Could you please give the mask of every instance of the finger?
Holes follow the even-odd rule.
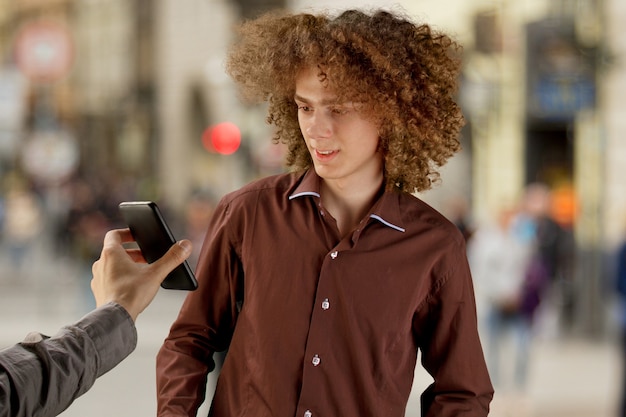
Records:
[[[126,228],[124,229],[117,229],[109,230],[105,235],[104,239],[103,246],[109,246],[122,245],[120,244],[135,241],[131,234],[130,229]]]
[[[166,275],[179,265],[189,257],[192,251],[192,243],[188,240],[182,240],[171,246],[169,250],[159,259],[150,265],[156,270],[155,275],[162,275],[163,279],[164,279]]]
[[[140,249],[134,248],[130,249],[126,249],[127,254],[128,254],[133,261],[139,263],[147,263]]]

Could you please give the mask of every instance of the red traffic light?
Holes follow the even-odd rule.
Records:
[[[209,127],[204,131],[202,138],[203,145],[207,150],[216,152],[225,155],[230,155],[237,151],[241,143],[241,133],[239,128],[234,123],[228,122],[222,122]]]

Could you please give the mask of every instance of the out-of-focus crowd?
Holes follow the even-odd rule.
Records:
[[[43,240],[56,257],[66,257],[68,262],[83,265],[86,275],[90,274],[91,265],[99,256],[104,235],[110,229],[124,226],[119,214],[118,206],[121,201],[142,200],[157,201],[176,237],[193,240],[195,252],[189,260],[195,264],[205,231],[213,209],[214,200],[211,192],[201,191],[195,192],[186,203],[184,212],[174,215],[168,203],[159,198],[155,188],[148,182],[113,177],[87,178],[77,177],[58,185],[42,187],[18,173],[10,173],[3,176],[0,191],[0,241],[9,258],[10,279],[17,281],[28,276],[29,254],[35,245]]]
[[[466,237],[468,256],[474,282],[480,331],[491,377],[499,396],[515,398],[523,402],[527,389],[531,342],[541,316],[543,331],[560,332],[566,331],[571,327],[573,316],[573,267],[575,248],[572,226],[577,208],[570,203],[576,200],[565,189],[555,192],[540,182],[527,185],[518,201],[503,202],[488,221],[476,224],[468,220],[467,206],[456,201],[451,217]]]

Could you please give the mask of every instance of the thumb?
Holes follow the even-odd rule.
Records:
[[[184,239],[172,245],[168,251],[159,259],[151,264],[150,266],[155,269],[155,275],[160,276],[161,281],[174,269],[188,258],[192,251],[192,243],[188,240]]]

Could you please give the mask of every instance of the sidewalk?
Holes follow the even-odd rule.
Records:
[[[568,340],[540,340],[535,343],[532,354],[529,387],[526,401],[519,402],[515,397],[507,397],[506,392],[499,398],[497,394],[493,405],[493,411],[489,416],[498,417],[502,416],[555,417],[617,417],[618,392],[621,375],[621,362],[618,346],[608,341],[595,341],[580,339]]]
[[[607,340],[595,341],[580,339],[559,340],[555,339],[540,339],[532,346],[528,392],[523,396],[496,389],[494,400],[491,405],[490,417],[618,417],[616,410],[621,374],[621,362],[619,346]],[[418,369],[406,417],[419,417],[419,394],[430,382],[430,378],[422,371]]]

